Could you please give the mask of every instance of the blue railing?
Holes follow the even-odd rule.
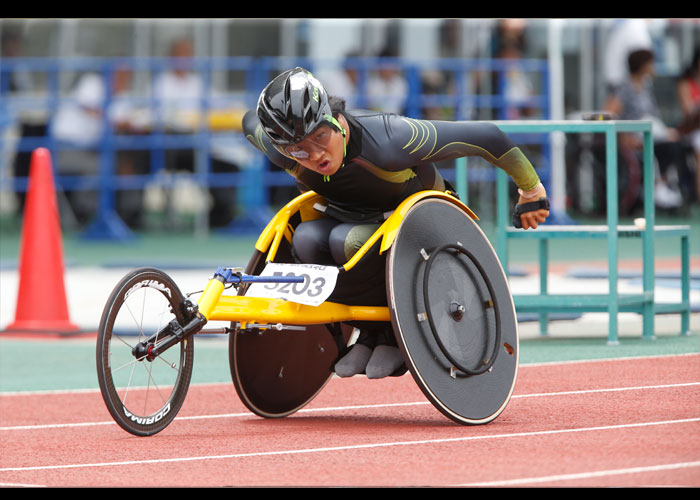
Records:
[[[129,98],[131,103],[150,111],[151,118],[148,133],[130,134],[116,133],[106,113],[102,114],[102,136],[91,148],[99,158],[95,175],[63,175],[55,154],[60,151],[82,149],[86,146],[58,141],[51,131],[51,122],[60,104],[72,100],[71,95],[60,87],[61,74],[97,73],[108,83],[120,68],[128,68],[136,75],[157,75],[184,61],[167,58],[41,58],[7,59],[0,61],[0,82],[6,82],[8,73],[23,71],[45,74],[45,87],[39,96],[8,93],[6,88],[0,88],[0,124],[9,122],[27,111],[44,113],[49,127],[44,137],[21,137],[14,147],[17,152],[27,152],[43,146],[51,151],[55,167],[57,188],[65,191],[82,190],[99,190],[99,209],[84,236],[93,238],[128,239],[132,234],[115,212],[115,191],[127,189],[144,189],[165,167],[165,150],[190,149],[196,152],[192,179],[202,187],[238,187],[242,212],[232,225],[242,230],[252,223],[257,228],[268,219],[268,187],[293,185],[290,177],[269,165],[265,157],[248,146],[234,120],[221,128],[212,123],[211,112],[218,110],[235,110],[231,116],[254,107],[260,91],[273,76],[287,68],[299,65],[317,72],[331,68],[330,62],[300,58],[197,58],[186,61],[190,69],[201,76],[204,92],[196,107],[199,111],[188,134],[172,133],[161,121],[161,103],[147,93]],[[448,108],[452,113],[451,119],[461,120],[474,119],[479,110],[493,110],[490,119],[507,119],[506,111],[512,104],[503,88],[504,77],[514,66],[539,82],[534,93],[523,105],[535,110],[535,118],[549,119],[548,67],[543,60],[441,59],[413,62],[397,59],[357,58],[347,60],[346,65],[358,70],[357,101],[358,108],[367,105],[367,84],[371,73],[385,63],[401,69],[409,87],[403,111],[409,116],[422,118],[425,109],[433,107]],[[238,171],[226,173],[212,173],[212,150],[221,143],[248,149],[248,158]],[[134,175],[115,175],[116,151],[151,151],[149,173]],[[449,93],[427,93],[422,81],[426,71],[437,71],[449,75],[452,83]],[[500,85],[487,94],[472,91],[469,84],[474,75],[486,72],[500,75]],[[0,191],[23,191],[27,189],[27,178],[9,176],[10,165],[0,165]],[[217,72],[226,75],[239,74],[238,90],[225,93],[215,92],[213,81]],[[470,181],[493,181],[496,177],[492,170],[473,170],[469,171]],[[531,136],[516,138],[517,143],[547,144],[548,136]],[[544,162],[537,167],[545,183],[549,177],[549,157],[544,147]],[[9,144],[0,133],[0,161],[4,161]],[[106,110],[115,97],[108,85],[102,107]],[[454,179],[454,169],[447,167],[446,177]]]

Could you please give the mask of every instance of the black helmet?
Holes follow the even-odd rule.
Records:
[[[321,83],[308,70],[298,67],[280,74],[269,83],[262,92],[259,98],[257,108],[258,118],[264,130],[273,143],[282,146],[296,143],[302,140],[322,123],[326,121],[332,121],[332,113],[327,94]]]

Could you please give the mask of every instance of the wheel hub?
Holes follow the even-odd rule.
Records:
[[[462,305],[458,303],[453,301],[450,305],[450,314],[454,320],[458,322],[463,319],[466,308]]]

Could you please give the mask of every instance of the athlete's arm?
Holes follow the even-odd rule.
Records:
[[[517,145],[494,124],[483,122],[414,120],[409,118],[393,115],[385,117],[386,130],[392,137],[392,143],[401,145],[401,152],[397,155],[397,150],[392,147],[393,164],[387,156],[385,165],[392,165],[397,168],[404,168],[409,165],[426,162],[436,162],[466,156],[478,156],[506,172],[514,181],[520,192],[518,205],[537,202],[542,198],[547,198],[546,191],[531,163]],[[549,210],[543,207],[519,214],[523,229],[535,228],[549,216]]]
[[[494,124],[483,122],[417,120],[394,115],[386,115],[385,119],[387,133],[391,136],[392,148],[383,150],[387,156],[385,165],[392,165],[396,168],[403,168],[425,162],[436,162],[466,156],[478,156],[502,169],[512,177],[517,187],[527,192],[533,189],[541,182],[533,166],[517,145]]]

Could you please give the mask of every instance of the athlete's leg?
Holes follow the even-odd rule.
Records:
[[[380,226],[380,224],[361,224],[341,223],[332,228],[329,235],[329,245],[331,254],[338,265],[346,263],[362,246],[374,233]]]
[[[360,332],[357,341],[350,350],[335,366],[335,373],[342,377],[349,377],[363,372],[370,378],[381,378],[391,375],[403,364],[403,358],[396,344],[391,323],[387,322],[366,322],[359,324]],[[363,297],[366,305],[382,305],[386,304],[385,260],[376,250],[367,254],[359,264],[346,275],[352,278],[352,283],[344,283],[346,289],[353,285],[353,291]],[[340,265],[346,263],[378,228],[380,224],[352,224],[345,223],[335,226],[331,231],[329,237],[330,251],[335,261]]]
[[[294,253],[301,262],[323,265],[334,265],[329,245],[329,236],[333,228],[340,223],[337,221],[325,218],[303,222],[298,225],[293,236],[293,245]]]

